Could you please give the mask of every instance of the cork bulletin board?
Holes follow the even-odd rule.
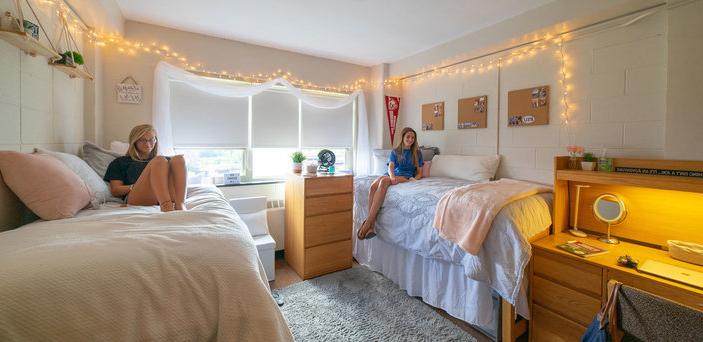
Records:
[[[487,95],[461,99],[458,100],[458,116],[457,129],[487,128]]]
[[[508,126],[522,126],[545,125],[549,124],[549,95],[550,87],[546,85],[535,87],[511,91],[508,94]]]
[[[422,104],[422,130],[425,131],[440,130],[444,130],[444,102],[435,102],[435,103]]]

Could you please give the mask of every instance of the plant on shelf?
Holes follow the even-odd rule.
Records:
[[[302,163],[306,158],[304,154],[300,151],[295,151],[291,156],[293,164],[293,172],[298,173],[302,172]]]
[[[586,152],[583,155],[583,159],[581,163],[581,166],[582,170],[586,170],[591,171],[595,170],[596,164],[596,160],[593,154],[594,153]]]
[[[79,52],[75,51],[67,51],[60,54],[62,58],[55,63],[71,66],[78,65],[83,65],[84,61],[83,57]]]

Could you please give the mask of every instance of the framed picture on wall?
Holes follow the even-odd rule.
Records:
[[[483,95],[481,96],[471,97],[458,100],[458,116],[457,129],[487,128],[487,95]]]
[[[444,102],[435,102],[435,103],[422,104],[422,131],[443,130],[444,128]]]
[[[541,86],[511,91],[508,94],[508,127],[521,126],[545,125],[549,124],[549,96],[550,86]]]

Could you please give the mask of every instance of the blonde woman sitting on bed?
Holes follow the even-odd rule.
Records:
[[[422,167],[424,163],[416,139],[416,133],[411,127],[407,127],[402,130],[401,135],[402,138],[389,155],[388,170],[386,174],[378,178],[372,183],[369,193],[369,216],[363,223],[358,232],[358,239],[365,239],[372,238],[376,235],[374,229],[376,217],[384,201],[387,190],[389,186],[422,178]]]
[[[158,156],[158,142],[155,129],[150,125],[146,124],[134,127],[129,136],[129,148],[127,154],[112,161],[107,170],[103,180],[110,182],[111,192],[113,196],[124,198],[129,205],[147,206],[159,205],[162,212],[167,212],[175,210],[185,210],[186,181],[187,173],[184,159],[182,155],[171,157]]]

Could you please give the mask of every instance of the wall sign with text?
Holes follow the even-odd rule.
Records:
[[[141,104],[143,97],[143,87],[136,82],[131,76],[128,76],[120,83],[116,85],[117,97],[117,103],[134,104]],[[133,83],[126,83],[129,79]]]

